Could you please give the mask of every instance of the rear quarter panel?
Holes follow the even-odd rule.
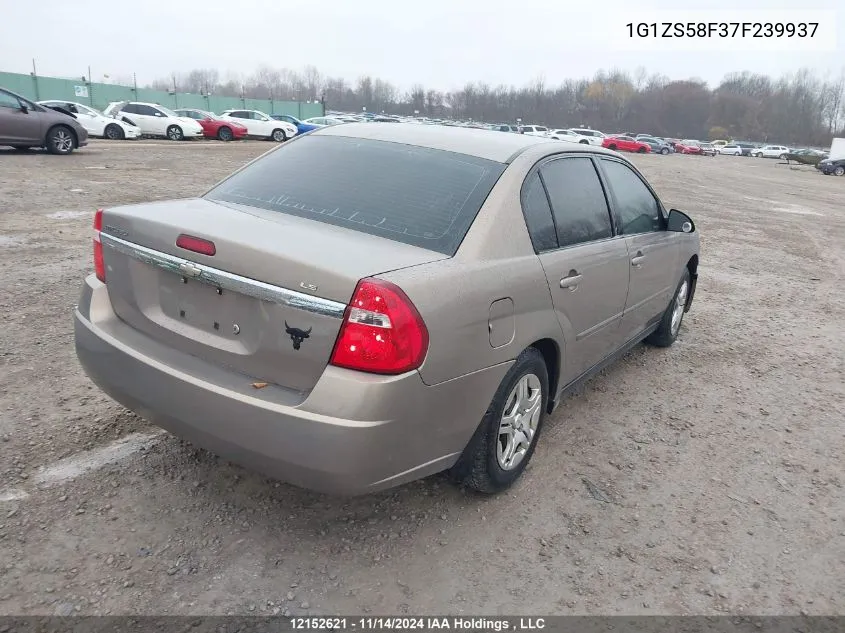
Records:
[[[454,258],[379,275],[400,285],[418,309],[428,328],[430,340],[428,354],[420,372],[425,383],[432,385],[498,364],[513,361],[524,349],[540,339],[551,339],[557,344],[561,358],[564,349],[562,332],[553,309],[548,283],[538,257],[534,252],[521,209],[519,194],[525,175],[537,159],[529,150],[509,166],[485,202]],[[507,297],[514,301],[513,335],[509,343],[494,348],[491,344],[489,324],[491,303]]]

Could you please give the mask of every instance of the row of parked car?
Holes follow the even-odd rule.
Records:
[[[175,141],[202,137],[228,141],[249,137],[266,139],[282,142],[298,134],[321,127],[346,122],[332,117],[314,117],[303,121],[290,115],[268,114],[258,110],[240,109],[229,109],[219,114],[196,108],[178,108],[174,110],[159,104],[140,102],[116,102],[109,104],[102,113],[82,104],[64,101],[40,102],[50,107],[67,111],[75,116],[91,135],[112,139],[135,138],[142,136],[163,137]]]
[[[168,138],[175,141],[202,137],[228,141],[247,137],[267,139],[282,142],[296,135],[321,127],[360,120],[360,117],[336,116],[324,116],[300,120],[294,116],[281,114],[267,114],[258,110],[230,109],[219,114],[195,108],[180,108],[173,110],[161,104],[123,101],[110,103],[103,112],[79,102],[52,99],[34,102],[16,93],[0,88],[0,145],[8,145],[21,150],[37,147],[43,147],[55,154],[69,154],[75,149],[86,145],[89,137],[95,137],[116,140],[140,138],[144,136]],[[370,119],[379,120],[375,115],[370,115]]]
[[[53,153],[66,154],[87,144],[88,136],[115,140],[139,138],[143,136],[162,137],[176,141],[202,137],[228,141],[250,137],[282,142],[297,135],[322,127],[362,121],[462,126],[543,137],[623,151],[642,153],[754,156],[764,158],[775,158],[816,166],[822,173],[840,175],[845,168],[841,161],[831,161],[826,152],[812,149],[792,150],[784,145],[761,145],[752,143],[717,140],[711,143],[690,139],[674,139],[645,134],[618,133],[608,134],[588,128],[550,128],[539,125],[485,124],[477,122],[460,122],[416,117],[400,117],[366,112],[355,114],[335,112],[302,120],[288,114],[268,114],[259,110],[231,109],[218,114],[195,108],[170,109],[160,104],[122,101],[110,103],[103,112],[81,103],[62,100],[32,101],[0,87],[0,144],[22,149],[44,147]]]
[[[492,130],[524,134],[593,145],[599,145],[613,150],[643,153],[657,153],[665,155],[671,153],[713,156],[717,155],[746,156],[761,158],[773,158],[815,166],[824,174],[845,175],[845,159],[830,160],[828,152],[812,148],[794,149],[779,144],[762,144],[739,141],[715,140],[711,142],[704,142],[693,139],[676,139],[659,137],[647,134],[632,134],[628,133],[606,134],[596,130],[579,128],[556,129],[538,125],[517,126],[508,124],[495,124],[487,127]]]
[[[597,130],[582,128],[556,129],[538,125],[513,126],[506,124],[490,125],[492,130],[524,134],[599,146],[614,150],[641,153],[656,153],[664,155],[675,153],[707,155],[713,156],[718,153],[718,149],[714,144],[691,139],[675,139],[658,137],[653,135],[622,133],[606,134]]]

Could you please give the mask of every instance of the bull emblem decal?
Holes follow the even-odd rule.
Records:
[[[311,327],[305,330],[289,326],[285,320],[285,325],[286,333],[289,334],[292,341],[294,350],[299,350],[302,342],[309,337],[313,328]]]

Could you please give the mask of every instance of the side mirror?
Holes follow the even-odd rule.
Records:
[[[667,227],[668,231],[687,233],[691,233],[695,231],[695,227],[691,217],[680,211],[672,208],[669,213]]]
[[[25,114],[29,113],[29,109],[27,105],[22,103],[20,105],[20,110]]]
[[[164,116],[159,112],[155,112],[155,116],[160,117]]]

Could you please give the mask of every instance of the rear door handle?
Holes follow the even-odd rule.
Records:
[[[641,263],[647,258],[643,255],[637,255],[631,259],[631,263],[633,267],[639,267],[643,264]]]
[[[582,279],[582,275],[577,273],[573,274],[571,273],[570,275],[560,280],[560,288],[568,288],[571,290],[575,290]]]

